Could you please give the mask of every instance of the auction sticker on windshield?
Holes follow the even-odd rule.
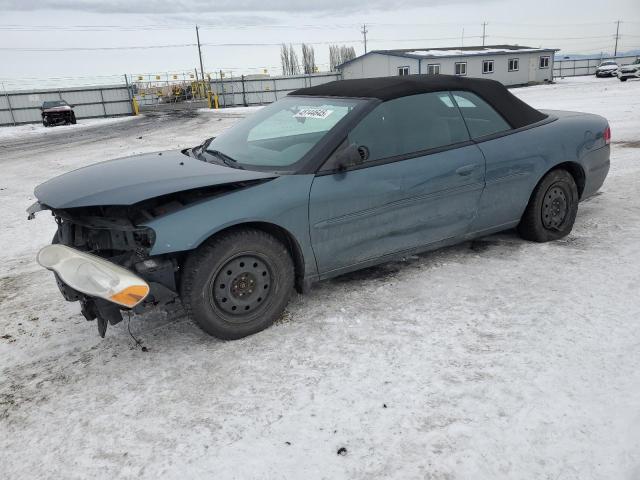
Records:
[[[297,112],[294,116],[294,118],[306,118],[325,119],[334,112],[331,110],[320,107],[310,107],[308,108],[303,108]]]

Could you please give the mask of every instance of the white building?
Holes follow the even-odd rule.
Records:
[[[445,74],[494,79],[508,86],[549,82],[553,80],[553,59],[556,49],[548,49],[506,45],[448,48],[381,50],[372,51],[342,64],[338,67],[343,79],[376,77],[415,74]]]

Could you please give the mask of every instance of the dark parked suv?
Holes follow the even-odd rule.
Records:
[[[76,124],[76,118],[73,110],[73,106],[68,104],[65,100],[55,100],[53,101],[45,101],[41,107],[42,113],[42,122],[45,127],[66,124]]]

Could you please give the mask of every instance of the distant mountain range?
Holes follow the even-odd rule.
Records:
[[[555,54],[555,60],[569,60],[609,58],[613,57],[613,52],[600,52],[589,54],[579,54],[563,53],[559,52]],[[636,56],[640,56],[640,49],[635,49],[622,52],[618,52],[617,57]]]

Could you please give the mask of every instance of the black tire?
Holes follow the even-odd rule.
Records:
[[[623,82],[627,81],[627,78],[625,77],[623,77],[619,79],[621,80],[619,81]]]
[[[578,210],[579,196],[575,180],[570,173],[562,169],[555,169],[545,175],[533,191],[528,205],[517,228],[521,237],[527,240],[539,242],[553,241],[564,237],[570,233],[573,227]]]
[[[73,112],[71,112],[70,116],[70,120],[71,124],[75,124],[77,123],[75,113]]]
[[[294,283],[294,268],[292,259],[286,247],[274,237],[263,231],[254,229],[242,229],[224,233],[209,240],[189,255],[184,265],[181,287],[181,296],[187,315],[208,334],[224,340],[238,339],[258,332],[270,326],[282,313],[290,298]]]

